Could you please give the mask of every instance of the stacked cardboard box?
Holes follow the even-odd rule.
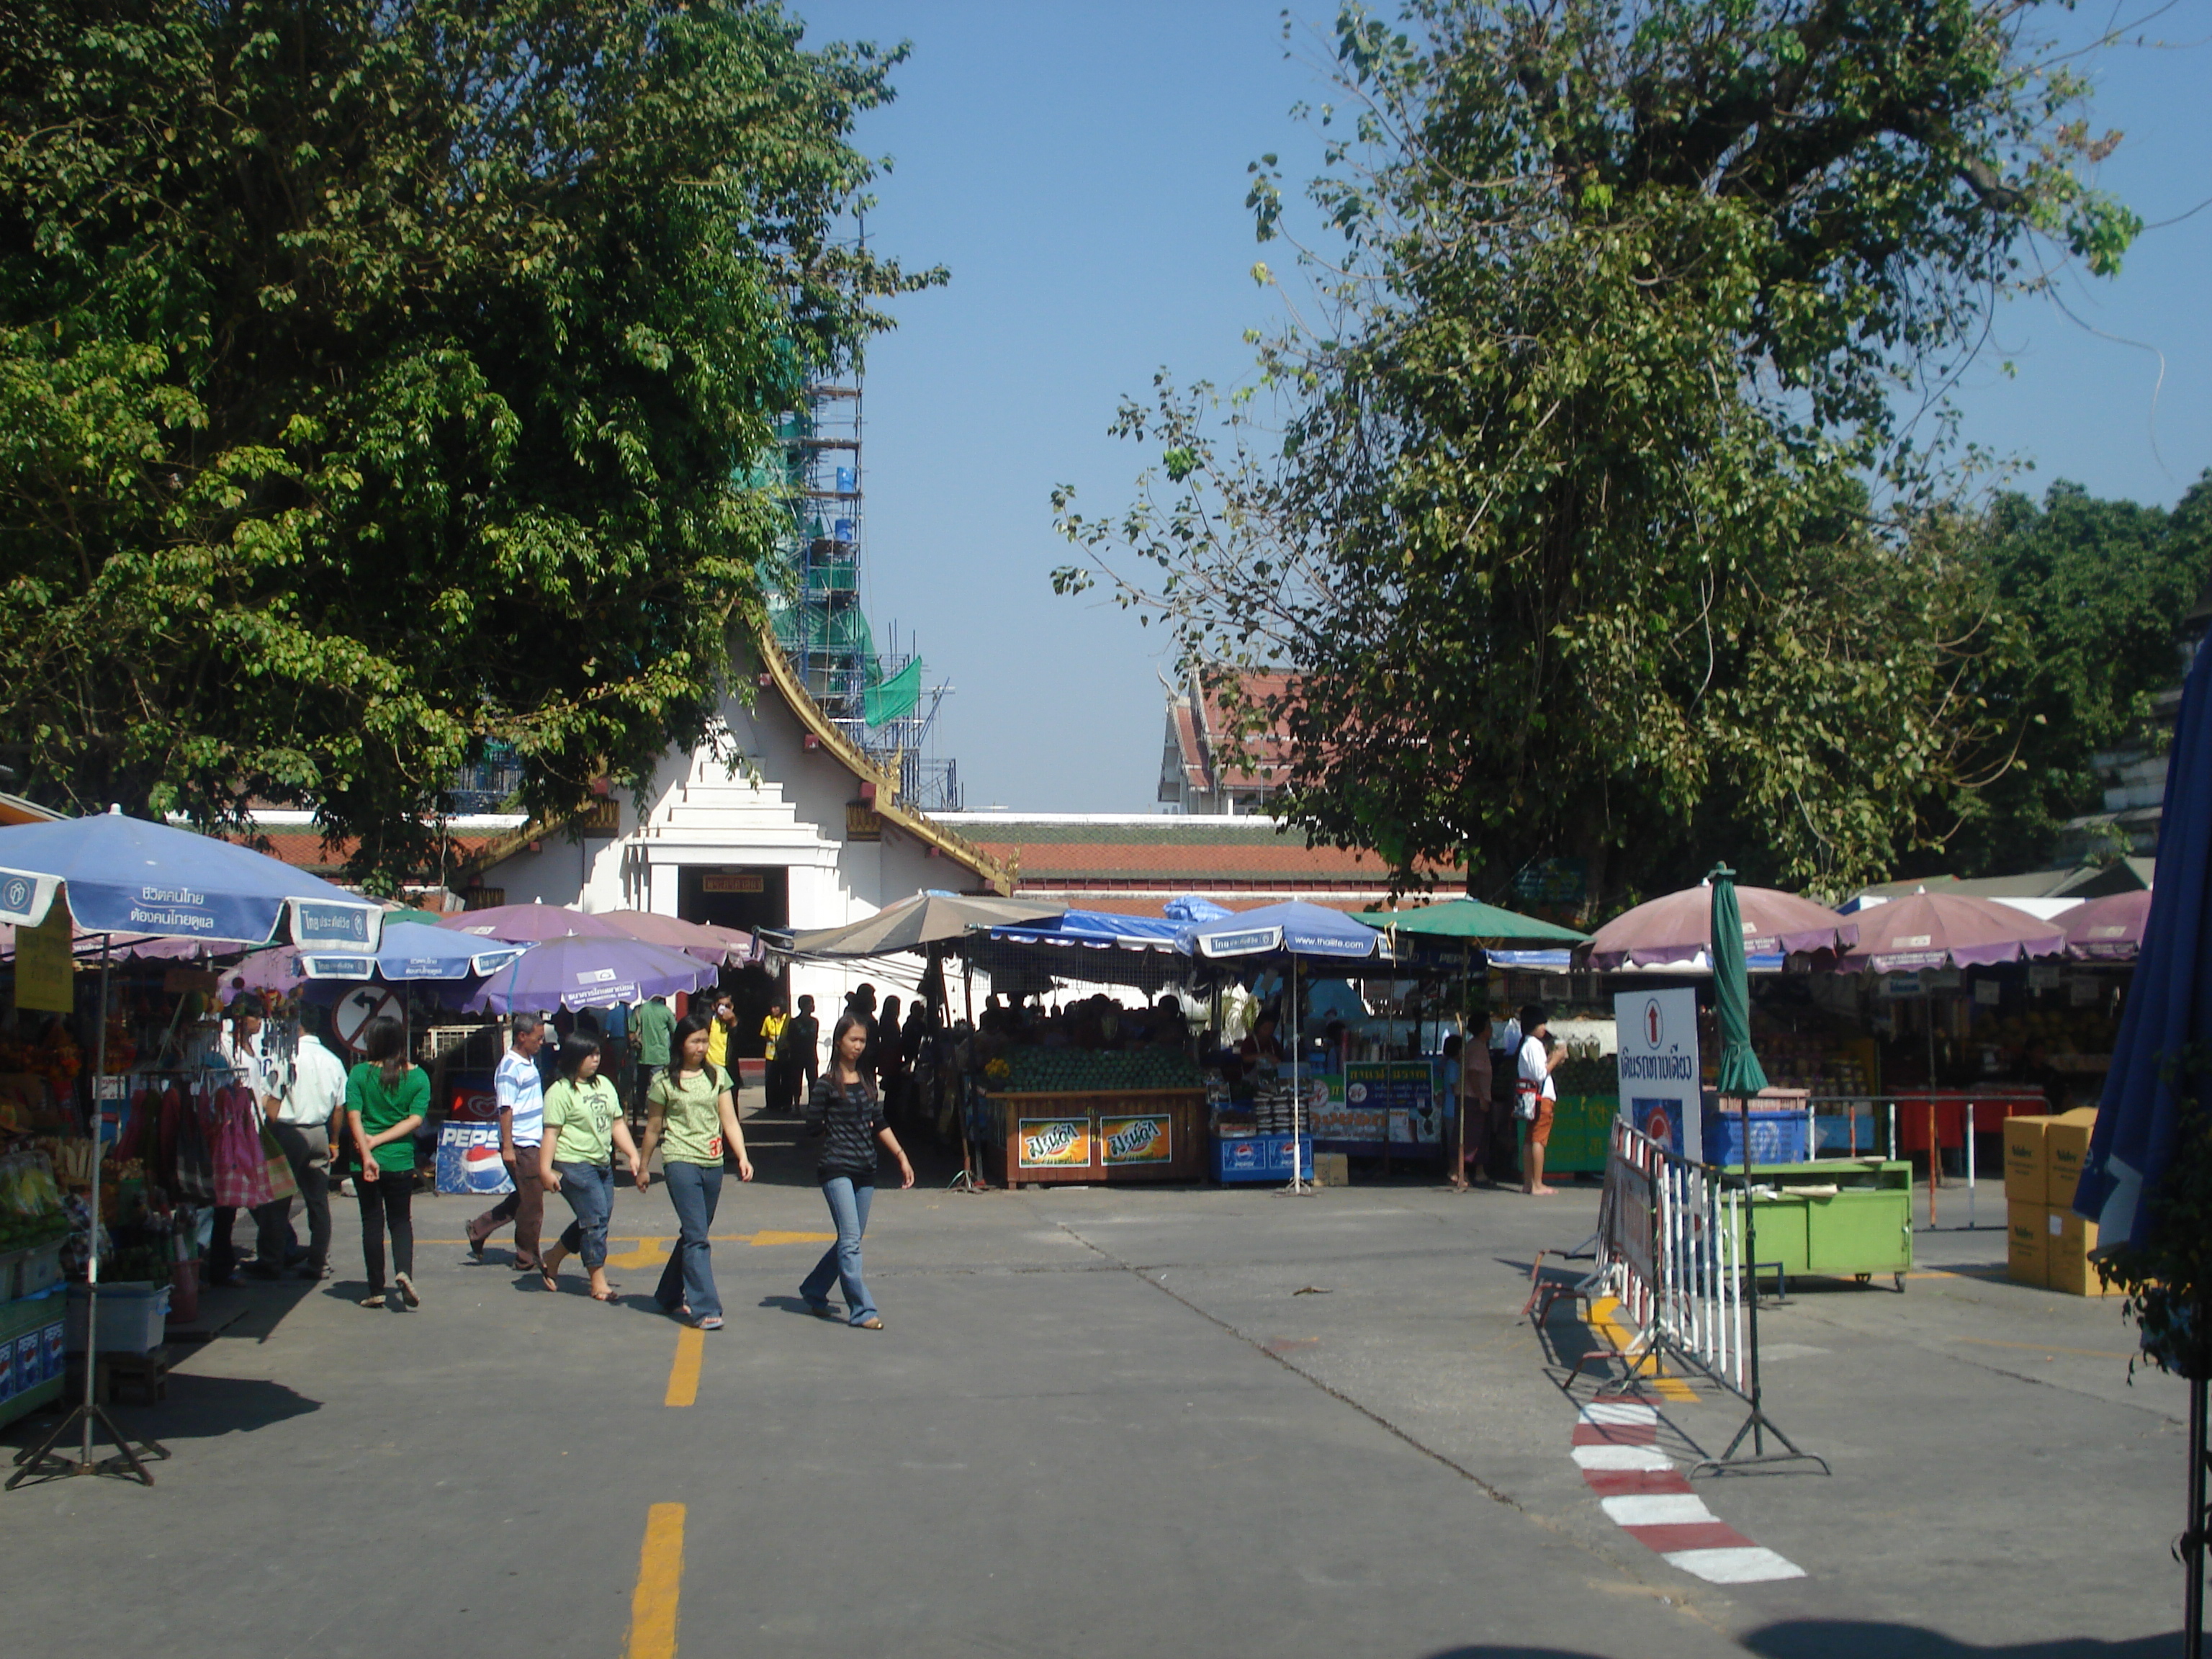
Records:
[[[2097,1226],[2072,1213],[2071,1206],[2095,1121],[2094,1109],[2081,1109],[2057,1115],[2013,1117],[2005,1123],[2004,1159],[2008,1210],[2008,1275],[2015,1281],[2077,1295],[2106,1294],[2089,1255],[2097,1245]]]

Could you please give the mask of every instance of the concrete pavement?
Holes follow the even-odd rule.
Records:
[[[1802,1579],[1723,1587],[1681,1573],[1607,1516],[1571,1455],[1589,1385],[1567,1369],[1594,1339],[1565,1311],[1541,1334],[1516,1321],[1532,1255],[1590,1232],[1595,1188],[1547,1201],[1411,1186],[1334,1189],[1310,1198],[1194,1188],[880,1194],[868,1243],[869,1277],[890,1328],[866,1334],[806,1316],[793,1293],[828,1225],[790,1124],[750,1123],[763,1180],[726,1188],[714,1255],[731,1326],[702,1340],[645,1302],[675,1224],[660,1192],[617,1194],[618,1306],[549,1293],[459,1247],[471,1200],[417,1200],[421,1310],[361,1310],[350,1206],[341,1213],[337,1280],[227,1292],[246,1316],[180,1365],[165,1407],[120,1409],[176,1450],[150,1492],[103,1480],[58,1482],[0,1498],[10,1633],[25,1650],[160,1644],[175,1655],[556,1653],[850,1655],[1467,1654],[2144,1656],[2178,1650],[2180,1388],[2127,1371],[2118,1311],[1978,1276],[2002,1255],[2002,1233],[1933,1236],[1922,1248],[1937,1266],[1903,1293],[1803,1285],[1764,1317],[1773,1414],[1836,1471],[1698,1480],[1713,1516],[1805,1570]],[[1656,1400],[1660,1443],[1685,1461],[1733,1433],[1741,1407],[1709,1397]]]

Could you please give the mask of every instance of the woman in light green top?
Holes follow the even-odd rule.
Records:
[[[548,1290],[557,1289],[558,1266],[568,1255],[579,1255],[589,1273],[592,1299],[611,1304],[615,1299],[605,1270],[613,1193],[612,1148],[622,1150],[641,1193],[649,1185],[646,1164],[632,1139],[615,1088],[599,1072],[601,1054],[598,1042],[580,1034],[564,1038],[560,1053],[560,1078],[544,1097],[544,1134],[539,1152],[541,1178],[544,1188],[566,1198],[576,1217],[541,1261],[541,1280]]]
[[[726,1151],[744,1182],[754,1177],[727,1073],[708,1062],[708,1021],[687,1018],[673,1029],[671,1064],[651,1085],[647,1096],[647,1121],[641,1157],[647,1168],[657,1146],[663,1152],[665,1181],[678,1219],[680,1237],[654,1294],[664,1311],[689,1319],[703,1331],[723,1328],[722,1305],[713,1278],[708,1231],[717,1210]]]

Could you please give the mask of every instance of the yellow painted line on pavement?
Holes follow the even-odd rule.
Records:
[[[1619,1300],[1610,1297],[1595,1297],[1590,1305],[1589,1324],[1609,1342],[1616,1352],[1625,1352],[1636,1340],[1636,1334],[1614,1316]],[[1649,1382],[1664,1400],[1695,1404],[1699,1397],[1691,1385],[1661,1370],[1646,1370],[1638,1373],[1638,1383]]]
[[[690,1407],[696,1402],[703,1357],[704,1333],[694,1326],[680,1329],[664,1403],[668,1407]]]
[[[741,1243],[754,1246],[769,1246],[835,1242],[835,1232],[765,1231],[754,1234],[709,1235],[709,1243]],[[610,1236],[610,1244],[653,1245],[660,1247],[660,1254],[647,1261],[623,1263],[627,1266],[651,1266],[665,1260],[672,1240],[666,1238],[649,1239],[635,1236]],[[417,1238],[416,1243],[428,1246],[464,1246],[469,1242],[464,1238]]]
[[[834,1243],[836,1236],[834,1232],[765,1231],[751,1236],[737,1236],[744,1242],[754,1247],[806,1243]]]
[[[686,1506],[681,1504],[655,1504],[649,1508],[630,1620],[623,1650],[623,1659],[675,1659],[678,1650],[678,1611],[683,1569]]]
[[[607,1258],[607,1266],[623,1268],[643,1268],[660,1266],[669,1259],[674,1240],[664,1237],[646,1237],[623,1243],[634,1243],[636,1248],[620,1255],[611,1253]]]

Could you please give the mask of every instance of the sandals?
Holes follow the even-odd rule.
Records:
[[[871,1316],[870,1317],[854,1322],[854,1328],[873,1331],[879,1331],[885,1328],[884,1322],[879,1316]]]
[[[395,1274],[393,1281],[409,1308],[420,1307],[421,1299],[409,1273],[403,1272]]]
[[[725,1321],[721,1316],[708,1316],[696,1321],[696,1328],[702,1331],[718,1331],[725,1328]]]
[[[360,1299],[359,1305],[368,1309],[383,1309],[386,1304],[386,1297],[383,1292],[376,1292]]]
[[[818,1318],[825,1320],[836,1320],[839,1316],[829,1303],[808,1301],[806,1305],[811,1312]]]
[[[557,1291],[559,1287],[556,1274],[556,1270],[540,1264],[536,1270],[544,1289],[549,1291]]]
[[[611,1287],[605,1294],[598,1291],[586,1291],[591,1300],[611,1305],[616,1304],[619,1298],[615,1290]]]

